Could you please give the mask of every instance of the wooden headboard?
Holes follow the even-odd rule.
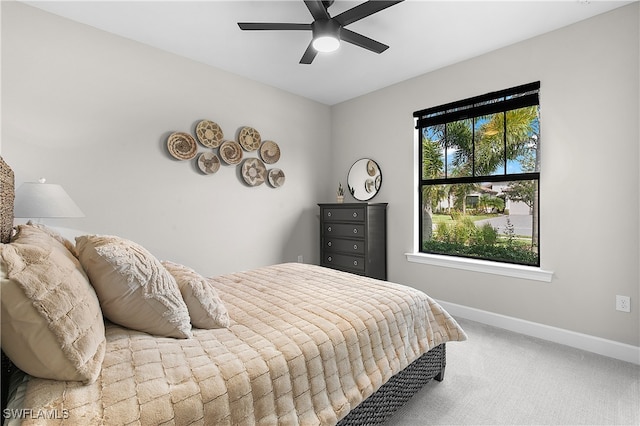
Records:
[[[1,156],[0,158],[0,241],[6,244],[10,240],[13,228],[14,198],[15,194],[14,181],[14,172]]]

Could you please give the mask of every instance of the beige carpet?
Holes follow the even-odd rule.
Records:
[[[447,366],[444,382],[431,381],[386,423],[391,426],[433,425],[640,425],[640,366],[466,320],[460,318],[459,322],[469,336],[469,341],[447,343]]]

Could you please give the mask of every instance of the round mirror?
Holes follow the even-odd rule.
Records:
[[[369,200],[376,195],[380,188],[382,179],[380,169],[377,163],[370,159],[365,158],[357,161],[352,165],[348,174],[348,188],[350,193],[356,200],[365,201]]]

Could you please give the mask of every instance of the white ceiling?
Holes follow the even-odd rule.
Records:
[[[352,24],[347,28],[391,46],[388,50],[379,55],[344,42],[337,52],[318,55],[310,66],[298,63],[311,38],[311,31],[240,31],[236,22],[286,22],[309,23],[313,20],[302,0],[271,1],[271,0],[252,1],[23,1],[28,4],[82,23],[265,83],[328,105],[332,105],[407,79],[556,29],[627,4],[632,1],[594,0],[529,1],[517,0],[503,1],[407,0]],[[362,2],[338,0],[328,9],[332,17]]]

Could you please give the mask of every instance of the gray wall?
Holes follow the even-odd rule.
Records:
[[[332,107],[332,134],[334,174],[349,167],[352,160],[368,155],[380,163],[383,176],[382,192],[373,200],[389,202],[389,279],[414,286],[441,300],[634,345],[640,345],[639,252],[639,63],[638,2],[609,13],[401,83]],[[547,283],[425,265],[408,262],[404,254],[413,250],[414,180],[414,134],[412,113],[418,110],[539,80],[541,84],[541,137],[542,141],[541,188],[541,268],[555,272],[552,282]],[[631,296],[632,313],[615,312],[615,294]]]
[[[389,202],[389,279],[416,287],[441,300],[639,346],[639,160],[639,12],[637,3],[557,31],[442,69],[332,107],[325,106],[240,77],[84,26],[21,4],[2,1],[2,156],[15,168],[17,184],[44,176],[51,182],[62,184],[86,213],[86,218],[49,222],[54,225],[127,237],[139,242],[161,258],[188,264],[207,276],[295,259],[302,254],[306,262],[318,262],[317,203],[334,201],[337,180],[343,181],[352,162],[367,155],[379,161],[383,174],[382,193],[372,201]],[[412,112],[420,109],[540,79],[543,149],[541,193],[542,268],[555,271],[551,284],[409,263],[403,255],[413,249],[414,175]],[[214,176],[202,176],[192,164],[173,160],[163,146],[171,131],[190,131],[200,118],[217,121],[230,139],[241,126],[249,125],[280,144],[283,156],[278,165],[288,176],[283,188],[248,188],[240,182],[233,167],[224,167]],[[615,294],[632,296],[632,314],[614,311]]]
[[[137,241],[159,257],[185,263],[207,276],[285,261],[310,260],[318,258],[317,206],[330,162],[330,107],[68,20],[19,3],[2,1],[2,155],[15,170],[17,184],[44,176],[49,182],[61,184],[87,215],[83,219],[48,221],[49,224],[98,233],[115,234]],[[202,175],[192,162],[176,161],[166,150],[166,137],[173,131],[192,132],[198,120],[211,119],[221,126],[227,139],[234,139],[241,126],[255,127],[265,139],[275,140],[281,148],[281,158],[274,166],[286,172],[285,184],[276,190],[265,185],[250,188],[240,180],[235,166],[223,166],[215,175]]]

